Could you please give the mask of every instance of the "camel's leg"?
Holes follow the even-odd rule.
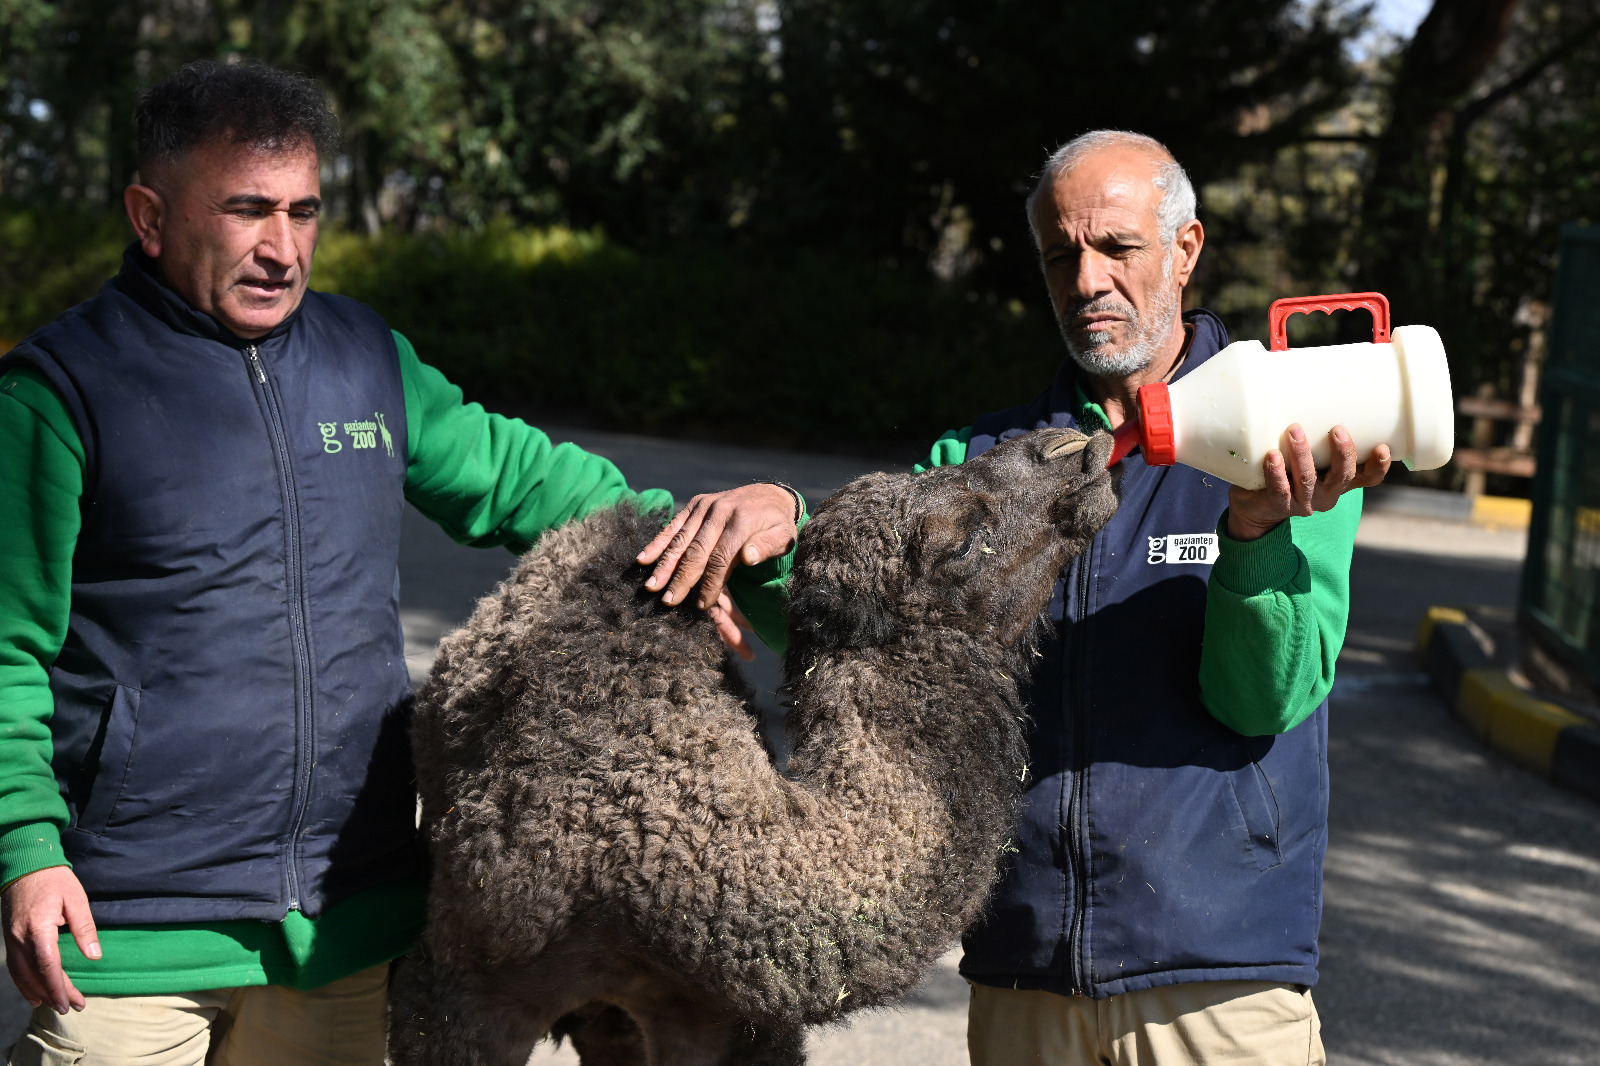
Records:
[[[804,1030],[795,1026],[776,1026],[751,1023],[742,1034],[741,1045],[736,1053],[736,1061],[754,1066],[803,1066],[806,1061]]]
[[[804,1066],[804,1033],[796,1028],[761,1025],[742,1020],[732,1022],[733,1038],[728,1040],[729,1025],[723,1016],[700,1020],[710,1024],[698,1027],[691,1015],[677,1024],[663,1023],[653,1015],[648,1022],[656,1031],[652,1058],[647,1056],[643,1034],[627,1012],[618,1006],[597,1003],[562,1017],[553,1028],[551,1036],[569,1040],[584,1066],[676,1066],[683,1063],[711,1063],[720,1066]]]
[[[555,1017],[554,1012],[538,1018],[523,1004],[499,994],[491,977],[439,967],[429,958],[425,948],[418,948],[398,963],[390,991],[389,1024],[389,1055],[392,1066],[523,1066]]]
[[[491,972],[459,971],[435,964],[421,947],[401,962],[391,990],[390,1049],[392,1066],[523,1066],[535,1043],[567,1016],[579,1012],[577,1029],[568,1030],[586,1066],[797,1066],[803,1058],[783,1053],[784,1041],[773,1042],[773,1033],[738,1016],[727,1002],[666,971],[639,949],[631,936],[617,934],[616,925],[589,920],[555,938],[537,958]],[[638,1044],[631,1045],[617,1015],[593,1007],[611,1003],[625,1011],[637,1028]],[[579,1035],[587,1024],[610,1026]]]
[[[584,1066],[681,1066],[687,1064],[725,1066],[804,1066],[804,1032],[791,1028],[774,1028],[736,1019],[730,1026],[724,1017],[705,1018],[685,1017],[678,1024],[664,1023],[653,1015],[647,1022],[656,1032],[651,1048],[654,1057],[648,1057],[643,1035],[628,1013],[620,1007],[597,1003],[561,1018],[550,1035],[569,1040]]]
[[[740,1033],[740,1020],[721,1010],[708,1010],[699,997],[675,995],[664,989],[664,994],[632,999],[625,1005],[642,1032],[649,1066],[745,1066],[735,1055]]]
[[[615,1005],[596,1003],[564,1016],[552,1026],[551,1037],[570,1041],[583,1066],[648,1066],[642,1034],[627,1012]]]
[[[669,1026],[661,1027],[658,1057],[651,1057],[650,1066],[804,1066],[805,1060],[803,1031],[790,1028],[775,1029],[744,1019],[702,1017],[685,1019],[687,1031]]]
[[[592,1008],[593,1004],[612,1004],[624,1011],[638,1029],[640,1054],[619,1060],[616,1066],[745,1066],[745,1059],[737,1054],[741,1033],[747,1028],[725,1001],[670,973],[653,961],[623,924],[605,916],[586,915],[550,941],[538,957],[501,975],[500,986],[523,1002],[560,1005],[562,1014],[580,1008],[583,1019],[616,1018]],[[612,1066],[607,1054],[631,1054],[630,1049],[595,1033],[598,1057],[593,1063],[575,1029],[574,1040],[586,1066]]]

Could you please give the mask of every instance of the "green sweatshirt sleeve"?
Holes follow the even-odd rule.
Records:
[[[1284,733],[1309,717],[1331,690],[1348,620],[1350,567],[1362,505],[1362,490],[1348,491],[1330,511],[1291,519],[1256,541],[1238,542],[1226,536],[1227,514],[1218,522],[1219,556],[1210,577],[1200,673],[1201,698],[1214,717],[1245,736]]]
[[[965,461],[967,451],[973,432],[972,425],[956,430],[948,431],[934,442],[926,461],[914,464],[913,473],[921,473],[938,466],[957,465]]]
[[[528,550],[543,532],[608,505],[632,499],[647,509],[672,508],[672,496],[663,489],[634,493],[612,462],[570,444],[554,445],[544,433],[519,420],[486,412],[480,404],[463,402],[463,393],[437,370],[421,362],[409,340],[395,332],[404,391],[407,426],[408,464],[405,492],[407,500],[461,543],[482,547],[504,545],[518,553]]]
[[[71,564],[80,524],[79,504],[83,483],[84,452],[72,419],[52,386],[34,369],[19,366],[0,377],[0,511],[0,527],[0,599],[0,884],[51,866],[68,865],[61,850],[60,833],[69,817],[51,768],[52,740],[48,725],[54,707],[47,674],[65,639],[70,603]]]

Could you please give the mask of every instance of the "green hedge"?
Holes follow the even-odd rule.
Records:
[[[879,268],[846,259],[802,254],[782,263],[710,253],[666,257],[634,254],[590,233],[491,229],[482,233],[359,240],[345,235],[326,242],[319,261],[318,285],[370,302],[417,345],[420,353],[473,393],[527,404],[558,419],[563,411],[578,412],[608,425],[640,432],[877,449],[922,441],[991,407],[1030,400],[1048,380],[1062,349],[1046,317],[973,299],[914,270]]]
[[[492,227],[481,232],[384,236],[372,240],[338,232],[325,232],[313,283],[370,303],[416,344],[420,354],[478,398],[554,421],[578,419],[629,431],[880,452],[908,450],[988,409],[1028,401],[1047,383],[1063,349],[1046,314],[988,301],[930,278],[924,269],[877,267],[844,257],[802,254],[781,262],[719,251],[642,256],[596,234]],[[54,279],[0,308],[0,333],[15,336],[92,290],[113,269],[123,237],[90,228],[70,234],[85,246],[44,276]]]
[[[130,238],[128,223],[120,217],[74,211],[31,211],[0,208],[0,352],[71,306],[90,296],[119,268],[122,250]]]

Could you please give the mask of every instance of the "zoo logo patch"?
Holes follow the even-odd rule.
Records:
[[[1215,533],[1205,534],[1173,534],[1162,537],[1147,537],[1149,544],[1147,563],[1156,565],[1161,563],[1209,565],[1215,562],[1218,550],[1218,538]]]
[[[345,434],[349,435],[351,450],[376,449],[381,433],[381,440],[388,456],[392,458],[394,454],[392,435],[385,425],[384,416],[381,412],[375,412],[372,420],[364,420],[345,422],[342,427]],[[343,450],[345,442],[339,439],[340,422],[318,422],[324,453],[335,454]]]

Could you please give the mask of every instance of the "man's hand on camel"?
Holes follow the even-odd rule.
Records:
[[[60,926],[67,925],[80,951],[89,959],[100,959],[101,950],[85,891],[69,867],[57,866],[33,872],[10,883],[0,898],[7,966],[20,993],[35,1008],[47,1002],[60,1014],[83,1009],[86,1001],[63,970],[57,945]]]
[[[670,605],[683,602],[697,582],[700,586],[696,606],[711,613],[725,642],[747,660],[754,655],[744,631],[748,625],[724,588],[733,565],[753,565],[789,552],[796,540],[796,500],[785,487],[761,482],[722,492],[695,496],[637,557],[642,565],[656,564],[645,585],[650,591],[662,591],[662,601]]]
[[[1228,534],[1233,540],[1246,541],[1260,538],[1289,517],[1305,516],[1333,508],[1342,494],[1353,488],[1371,488],[1384,480],[1392,460],[1388,445],[1378,445],[1363,464],[1358,465],[1354,443],[1345,427],[1337,426],[1330,432],[1331,458],[1328,470],[1318,478],[1309,439],[1301,426],[1294,424],[1287,431],[1289,443],[1287,462],[1279,450],[1270,451],[1265,459],[1266,486],[1259,490],[1245,490],[1235,486],[1229,490]]]

